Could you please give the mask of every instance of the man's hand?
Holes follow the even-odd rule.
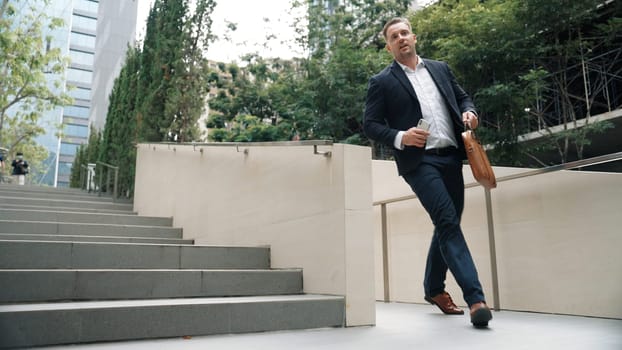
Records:
[[[470,127],[471,129],[475,129],[477,128],[479,123],[478,120],[477,116],[472,111],[469,111],[462,113],[463,124],[464,123]]]
[[[402,139],[402,144],[406,146],[413,146],[423,148],[430,133],[427,131],[414,127],[413,127],[404,132]]]

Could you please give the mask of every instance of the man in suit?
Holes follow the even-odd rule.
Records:
[[[394,60],[392,64],[370,79],[368,87],[364,120],[364,131],[369,138],[393,148],[399,173],[411,187],[430,216],[435,227],[426,263],[424,282],[425,300],[439,307],[442,312],[453,315],[465,313],[453,301],[445,289],[446,271],[451,271],[462,290],[464,299],[469,307],[472,324],[477,327],[487,326],[493,315],[487,305],[474,263],[460,227],[460,221],[464,203],[464,183],[462,175],[462,162],[466,157],[461,135],[466,123],[473,129],[479,125],[473,101],[460,86],[446,63],[422,58],[417,55],[415,47],[417,39],[408,20],[404,18],[393,18],[382,28],[387,50],[392,53]],[[418,126],[421,119],[425,121],[425,126]]]

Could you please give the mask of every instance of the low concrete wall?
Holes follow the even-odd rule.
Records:
[[[622,205],[622,174],[575,171],[560,171],[500,183],[491,193],[499,279],[499,302],[502,309],[616,318],[622,318],[622,266],[620,216]],[[417,199],[387,205],[391,301],[423,303],[423,276],[425,261],[433,228],[429,217]],[[493,305],[493,299],[484,190],[480,187],[467,189],[462,226],[476,264],[489,304]],[[372,161],[373,199],[377,201],[412,194],[411,190],[397,174],[394,162]],[[383,300],[380,211],[379,206],[374,208],[375,215],[376,299]],[[455,301],[464,305],[461,292],[453,277],[448,274],[448,289]],[[528,169],[494,167],[497,177],[523,172]],[[473,182],[469,167],[464,166],[465,183]]]
[[[198,244],[221,245],[267,245],[271,247],[271,264],[273,268],[303,268],[304,292],[346,296],[346,324],[350,326],[375,324],[375,306],[371,184],[371,153],[369,148],[340,144],[319,147],[320,151],[331,151],[331,158],[313,153],[313,146],[291,143],[270,146],[202,146],[147,144],[138,145],[134,208],[141,215],[173,217],[175,227],[183,227],[184,237],[195,239]]]

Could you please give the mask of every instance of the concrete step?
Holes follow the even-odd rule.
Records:
[[[62,235],[40,234],[26,234],[4,233],[0,233],[0,240],[16,240],[39,241],[56,241],[79,242],[100,242],[123,243],[140,243],[161,244],[192,245],[195,241],[191,239],[169,238],[145,237],[102,236],[90,236]]]
[[[131,202],[116,201],[75,190],[25,186],[0,186],[0,348],[24,347],[137,339],[345,326],[345,299],[340,296],[304,295],[301,269],[270,270],[270,247],[196,246],[192,240],[182,240],[182,228],[172,228],[172,218],[137,217]]]
[[[75,188],[55,187],[46,186],[30,185],[19,186],[14,184],[0,184],[0,193],[4,191],[17,191],[27,193],[60,193],[82,195],[89,193],[83,190]]]
[[[74,212],[91,213],[110,214],[133,215],[137,215],[137,213],[132,211],[126,208],[121,210],[109,209],[86,208],[78,207],[69,207],[55,206],[51,209],[49,206],[25,205],[13,204],[9,202],[0,202],[0,208],[5,209],[28,210],[48,210],[52,209],[55,211],[65,211]]]
[[[100,224],[131,225],[154,226],[172,226],[173,220],[171,217],[152,217],[132,215],[97,213],[89,213],[51,210],[32,210],[16,209],[0,208],[0,219],[5,220],[28,221],[61,222]]]
[[[89,201],[81,200],[58,199],[38,198],[26,198],[18,196],[5,196],[0,193],[0,202],[7,203],[14,205],[19,205],[40,206],[52,208],[61,207],[96,209],[107,209],[118,210],[133,211],[133,204],[123,203],[116,203],[93,200]]]
[[[55,196],[69,198],[84,198],[88,200],[103,201],[108,202],[112,201],[122,203],[132,203],[132,199],[120,196],[114,200],[109,194],[105,193],[99,194],[95,192],[89,192],[84,190],[72,188],[58,188],[43,186],[26,186],[4,185],[0,184],[0,195],[11,193],[13,197],[14,193],[18,193],[20,197],[42,197]]]
[[[0,189],[0,195],[8,197],[31,198],[65,200],[76,200],[106,202],[113,202],[112,198],[108,196],[99,196],[95,194],[90,194],[86,192],[77,192],[49,191],[20,191],[18,186],[13,189]]]
[[[56,206],[52,209],[55,211],[65,211],[86,213],[105,214],[137,215],[136,212],[127,209],[107,209],[87,208],[65,207],[60,207]],[[51,208],[47,206],[33,205],[24,205],[16,204],[5,202],[0,202],[0,208],[5,209],[35,210],[50,210]]]
[[[313,295],[296,295],[294,296],[272,296],[138,300],[6,305],[0,307],[0,347],[4,348],[121,340],[222,334],[331,327],[340,327],[345,324],[344,297]]]
[[[68,223],[64,222],[42,222],[30,221],[8,220],[0,220],[0,233],[47,234],[86,236],[114,236],[137,237],[182,238],[182,229],[178,228],[158,226],[121,225],[103,224]]]
[[[302,294],[302,273],[301,269],[277,270],[124,270],[51,270],[0,270],[0,303],[44,302],[42,301],[84,300],[141,299],[193,297],[244,296]]]
[[[0,269],[266,269],[270,268],[270,249],[266,247],[245,247],[201,246],[150,244],[122,243],[59,242],[4,240],[0,240]]]

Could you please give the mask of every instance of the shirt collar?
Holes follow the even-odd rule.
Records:
[[[412,69],[396,60],[396,61],[402,69],[406,72],[415,72]],[[418,55],[417,54],[417,59],[418,57],[416,68],[423,67],[425,67],[425,64],[422,58]]]

